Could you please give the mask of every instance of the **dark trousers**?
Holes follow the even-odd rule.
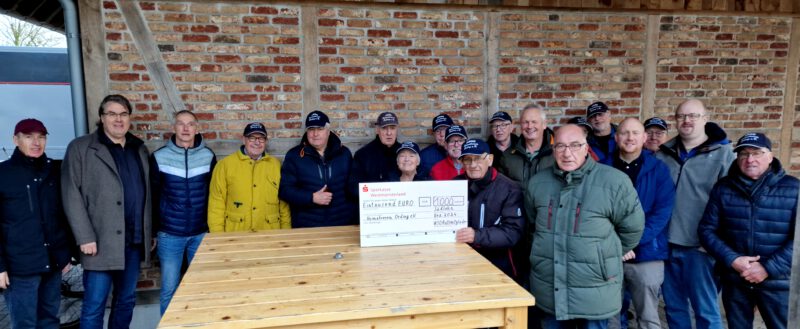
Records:
[[[101,329],[103,324],[105,308],[107,297],[113,285],[112,305],[107,328],[112,329],[125,329],[129,328],[135,303],[135,293],[140,267],[140,261],[143,256],[142,245],[126,246],[125,253],[125,270],[99,271],[85,270],[83,275],[84,289],[85,289],[81,315],[81,329]]]
[[[61,272],[57,271],[27,276],[18,276],[10,275],[8,288],[5,293],[5,298],[10,315],[12,329],[46,329],[59,328],[60,322],[59,318]]]
[[[722,300],[725,311],[729,329],[750,329],[753,327],[754,313],[754,307],[757,307],[768,329],[787,329],[788,312],[789,290],[766,290],[734,283],[722,284]]]

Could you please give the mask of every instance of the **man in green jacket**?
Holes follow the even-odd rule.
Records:
[[[529,223],[534,226],[532,242],[530,284],[532,294],[537,298],[537,307],[543,312],[542,325],[544,329],[568,327],[585,328],[606,328],[609,319],[621,310],[622,272],[623,256],[637,246],[644,229],[644,214],[631,181],[625,174],[609,166],[600,165],[588,156],[588,148],[585,135],[580,127],[570,124],[562,127],[555,134],[554,151],[556,166],[538,173],[528,182],[524,202]]]
[[[552,140],[552,131],[547,126],[545,109],[537,104],[529,104],[522,109],[519,120],[521,135],[518,141],[504,151],[500,160],[500,172],[520,184],[523,190],[527,185],[527,181],[538,172],[553,166],[554,162],[551,148]]]

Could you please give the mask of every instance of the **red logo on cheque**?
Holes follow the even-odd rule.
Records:
[[[367,185],[365,185],[362,187],[362,191],[364,192],[368,192],[368,188]]]

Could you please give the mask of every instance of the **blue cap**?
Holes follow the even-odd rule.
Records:
[[[593,132],[593,127],[588,122],[585,117],[578,116],[572,118],[567,121],[568,124],[573,124],[587,128],[589,132]]]
[[[465,138],[466,140],[468,137],[466,131],[464,127],[459,125],[451,125],[447,130],[445,138],[446,141],[450,139],[450,137],[455,136],[461,136]]]
[[[376,120],[375,125],[379,127],[392,126],[392,125],[397,126],[399,123],[397,116],[394,113],[390,112],[383,112],[378,116]]]
[[[586,118],[588,119],[595,115],[602,113],[608,112],[609,108],[608,107],[605,103],[601,102],[595,102],[593,103],[587,107],[587,113]]]
[[[325,126],[330,123],[328,116],[324,113],[320,111],[313,111],[309,113],[305,121],[306,129],[313,128],[320,128]]]
[[[486,153],[490,153],[490,149],[487,143],[480,139],[468,139],[462,146],[460,159],[466,155],[481,155]]]
[[[668,125],[666,121],[658,117],[653,117],[646,120],[645,120],[644,124],[644,128],[646,129],[653,126],[662,128],[662,129],[666,130],[668,129]]]
[[[265,136],[267,136],[267,132],[265,127],[262,123],[258,122],[253,122],[251,123],[250,123],[245,127],[243,135],[248,136],[255,133],[261,134]]]
[[[508,121],[510,122],[513,121],[511,117],[507,112],[503,111],[499,111],[494,113],[491,117],[489,121],[490,123],[497,120]]]
[[[452,126],[454,123],[452,119],[451,119],[449,115],[443,113],[443,114],[438,115],[432,119],[432,130],[437,130],[438,128],[443,126],[448,127]]]
[[[741,137],[738,141],[734,151],[737,152],[742,148],[746,147],[761,148],[766,148],[771,151],[771,142],[768,137],[761,133],[747,133]]]
[[[417,154],[421,153],[420,152],[420,148],[418,144],[412,141],[406,141],[402,143],[401,143],[399,147],[396,152],[398,154],[403,150],[405,149],[410,150]]]

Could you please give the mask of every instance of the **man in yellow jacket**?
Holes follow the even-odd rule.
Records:
[[[266,154],[267,136],[266,128],[262,123],[254,122],[245,127],[240,150],[230,155],[218,163],[213,172],[210,187],[208,218],[209,232],[252,231],[270,229],[291,229],[290,206],[278,197],[279,184],[281,179],[280,170],[281,165],[279,160]]]

